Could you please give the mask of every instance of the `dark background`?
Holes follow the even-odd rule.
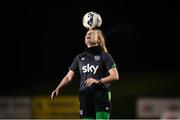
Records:
[[[179,8],[177,3],[166,0],[164,1],[131,1],[127,0],[115,1],[89,1],[83,0],[81,1],[66,1],[63,3],[51,3],[39,4],[35,6],[27,4],[22,8],[16,8],[11,10],[11,14],[9,15],[12,26],[15,27],[12,32],[17,36],[10,36],[13,40],[12,44],[8,49],[8,55],[9,60],[7,64],[11,64],[16,69],[8,68],[8,74],[3,82],[2,82],[0,90],[1,95],[50,95],[52,91],[58,84],[60,79],[62,79],[67,72],[69,66],[72,62],[75,56],[85,49],[84,38],[86,31],[82,24],[82,18],[85,13],[91,11],[98,12],[101,16],[103,21],[100,29],[104,32],[107,48],[110,53],[113,57],[117,65],[120,76],[120,81],[112,85],[112,91],[114,98],[114,104],[118,104],[118,101],[121,100],[121,107],[122,109],[113,113],[112,117],[117,118],[135,118],[134,107],[136,98],[143,96],[162,97],[179,97],[180,60],[179,55],[180,50],[179,45],[180,36],[179,38],[180,27]],[[78,88],[79,82],[78,77],[64,90],[64,94],[78,94]],[[119,112],[124,112],[124,114],[119,114]]]

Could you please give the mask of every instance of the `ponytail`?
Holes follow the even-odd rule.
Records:
[[[98,46],[100,47],[101,51],[108,52],[105,44],[105,39],[103,34],[101,30],[97,30],[98,34],[98,41],[99,39],[98,43],[99,42]]]

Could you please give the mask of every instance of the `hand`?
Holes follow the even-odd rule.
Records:
[[[100,82],[93,78],[89,78],[85,81],[85,85],[90,86],[95,83],[96,84],[98,84]]]
[[[59,92],[58,88],[57,90],[56,88],[51,94],[51,100],[53,101],[55,96],[57,96]]]

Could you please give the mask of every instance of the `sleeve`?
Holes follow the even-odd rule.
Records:
[[[117,66],[116,65],[113,58],[112,57],[109,53],[106,53],[105,55],[104,62],[105,60],[105,65],[108,71],[112,68]]]
[[[71,70],[75,72],[79,71],[78,70],[78,57],[76,56],[73,61],[70,67],[68,68]]]

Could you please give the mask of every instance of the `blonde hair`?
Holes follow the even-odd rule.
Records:
[[[94,29],[98,32],[98,46],[100,47],[101,51],[108,52],[106,46],[105,42],[105,38],[102,31],[98,29]]]

